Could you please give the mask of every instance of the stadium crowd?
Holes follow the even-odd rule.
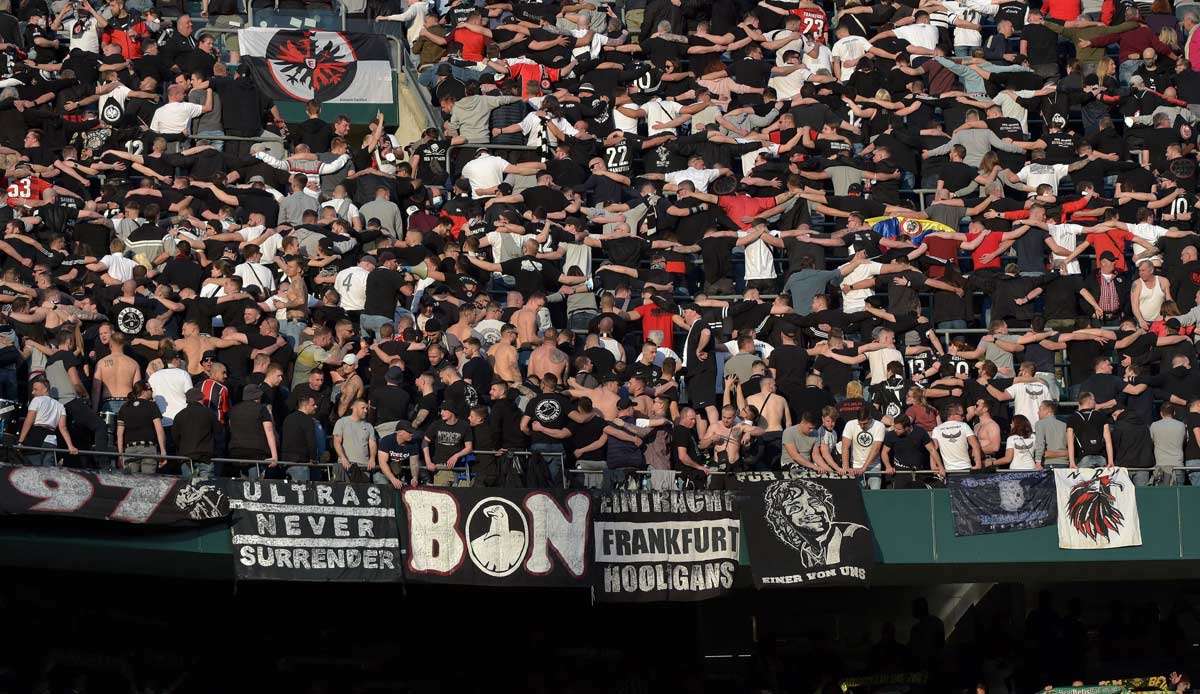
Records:
[[[782,468],[861,477],[866,485],[923,484],[965,470],[1117,465],[1134,469],[1136,483],[1200,483],[1200,372],[1192,336],[1200,311],[1200,243],[1195,224],[1199,9],[1119,0],[861,2],[629,0],[623,4],[398,0],[351,9],[401,31],[431,107],[445,123],[401,143],[380,117],[364,124],[310,102],[305,121],[286,124],[230,41],[219,46],[201,25],[237,22],[237,2],[207,0],[198,8],[171,3],[0,1],[0,153],[5,179],[0,397],[29,406],[11,421],[20,445],[66,450],[67,455],[25,450],[32,463],[112,466],[133,472],[311,477],[327,462],[334,477],[394,484],[473,483],[715,485],[732,471]]]

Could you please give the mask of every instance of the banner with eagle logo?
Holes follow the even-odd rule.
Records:
[[[1126,470],[1122,468],[1081,468],[1073,470],[1055,469],[1058,516],[1059,547],[1065,549],[1104,549],[1142,545],[1135,489]]]
[[[247,28],[238,31],[243,62],[249,65],[258,88],[273,99],[303,102],[314,100],[323,103],[366,103],[391,104],[394,100],[391,63],[386,38],[381,35],[280,28]]]

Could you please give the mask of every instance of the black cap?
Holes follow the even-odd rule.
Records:
[[[618,401],[617,406],[619,410],[623,410],[628,409],[634,406],[634,402],[628,397],[623,397]]]
[[[1100,256],[1100,260],[1107,260],[1115,262],[1117,259],[1115,254],[1110,251],[1104,251]]]
[[[392,366],[386,371],[385,376],[386,381],[394,383],[403,383],[405,373],[404,369],[398,366]]]
[[[207,350],[202,355],[201,361],[215,361],[217,358],[217,352],[212,350]]]
[[[437,66],[436,71],[437,76],[450,76],[452,73],[452,66],[448,63],[442,63]]]
[[[203,400],[203,391],[199,388],[193,387],[186,392],[186,401],[192,403],[201,403]]]
[[[396,260],[395,254],[390,251],[386,251],[379,252],[378,257],[379,263],[384,263],[389,261]]]
[[[396,423],[396,431],[398,432],[403,431],[409,433],[411,436],[416,437],[420,435],[419,431],[415,427],[414,428],[408,420],[401,420]]]
[[[242,396],[244,401],[259,401],[263,396],[263,388],[257,384],[248,384],[243,390]]]
[[[848,186],[847,191],[848,194],[862,194],[862,185],[858,183],[853,183]]]

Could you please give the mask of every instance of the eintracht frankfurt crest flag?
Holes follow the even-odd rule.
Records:
[[[1126,470],[1122,468],[1080,468],[1075,470],[1055,469],[1057,499],[1059,546],[1065,549],[1100,549],[1142,545],[1135,489]]]
[[[305,102],[314,99],[322,103],[391,103],[394,98],[391,67],[386,39],[381,35],[277,28],[248,28],[238,32],[243,61],[250,66],[257,86],[273,99]]]

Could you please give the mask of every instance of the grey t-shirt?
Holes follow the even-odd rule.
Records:
[[[1068,460],[1065,456],[1061,458],[1044,459],[1046,450],[1066,450],[1066,424],[1056,417],[1047,417],[1039,420],[1034,426],[1035,434],[1035,442],[1033,454],[1036,460],[1040,462],[1050,462],[1066,464]]]
[[[190,132],[194,134],[204,132],[222,131],[220,98],[214,90],[212,97],[212,107],[210,111],[202,114],[193,120],[190,126]],[[191,90],[188,95],[188,102],[203,106],[206,100],[206,90]]]
[[[370,458],[369,444],[375,437],[374,427],[365,420],[356,421],[352,416],[348,415],[339,419],[334,426],[333,435],[342,437],[342,446],[348,460],[357,465],[366,466]]]
[[[1000,348],[993,342],[986,342],[984,359],[993,363],[1001,374],[1007,374],[1011,376],[1014,370],[1014,363],[1013,354]],[[1018,341],[1019,337],[1015,335],[995,335],[995,341],[1000,342],[1000,341],[1014,343]]]
[[[1149,428],[1154,448],[1154,454],[1156,466],[1178,466],[1184,463],[1184,446],[1187,433],[1185,423],[1173,418],[1164,418],[1153,423]]]
[[[800,466],[799,461],[793,459],[788,451],[787,444],[791,444],[803,456],[812,462],[812,451],[818,440],[815,436],[807,436],[801,433],[798,425],[786,428],[782,434],[783,450],[781,460],[781,464],[783,468]]]
[[[800,315],[807,315],[811,312],[812,300],[814,296],[824,293],[826,285],[832,282],[837,282],[841,277],[839,270],[826,270],[806,269],[792,274],[788,279],[784,291],[790,294],[795,312]]]

